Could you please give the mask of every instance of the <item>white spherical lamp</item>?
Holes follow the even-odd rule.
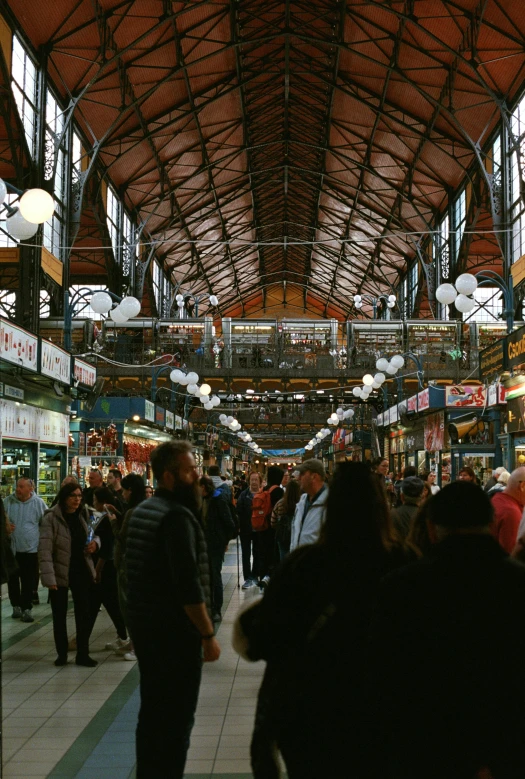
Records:
[[[388,301],[387,304],[388,309],[393,309],[395,307],[396,303],[391,301]]]
[[[184,300],[184,296],[180,293],[176,295],[175,299],[178,304],[182,304]]]
[[[212,395],[211,401],[215,407],[219,406],[221,402],[220,398],[218,396],[214,395],[213,397]]]
[[[219,417],[219,421],[222,423],[223,423],[227,420],[227,416],[225,414],[221,414]]]
[[[331,419],[334,423],[338,423],[339,419],[338,415],[336,413],[332,413],[330,417],[330,421]]]
[[[452,284],[446,283],[439,286],[436,291],[436,298],[441,304],[445,305],[449,305],[453,303],[457,296],[457,290]]]
[[[352,391],[354,396],[358,398],[361,397],[361,388],[359,387],[354,387]]]
[[[181,386],[186,386],[189,384],[190,384],[187,374],[182,373],[182,375],[179,381],[179,384],[183,385]]]
[[[204,409],[208,411],[212,410],[214,407],[212,403],[208,402],[207,401],[204,405]]]
[[[201,394],[206,396],[210,395],[211,391],[211,386],[205,383],[201,385],[200,390]]]
[[[5,201],[7,194],[7,187],[3,179],[0,179],[0,204],[1,204]]]
[[[189,372],[187,375],[188,381],[191,384],[195,384],[199,381],[199,377],[197,373],[193,372]]]
[[[364,385],[367,386],[371,386],[374,380],[374,377],[370,374],[365,374],[362,380]]]
[[[388,301],[389,303],[393,303],[395,306],[396,300],[396,296],[393,294],[392,294],[388,296]]]
[[[231,416],[227,416],[227,420],[226,420],[228,425],[229,425],[234,421],[234,417],[230,415]]]
[[[356,309],[361,309],[363,304],[362,303],[359,299],[358,301],[355,301],[354,304]]]
[[[217,307],[219,302],[217,296],[213,295],[210,295],[209,300],[210,305],[215,307],[216,305]]]
[[[354,301],[354,303],[361,303],[362,299],[362,297],[360,294],[356,294],[353,299]]]
[[[54,199],[49,193],[42,189],[34,188],[26,191],[21,197],[19,206],[22,216],[29,222],[36,224],[42,224],[52,217],[55,209]]]
[[[128,321],[128,319],[117,306],[117,307],[111,310],[109,314],[110,317],[115,324],[122,324]]]
[[[374,381],[372,385],[372,389],[377,390],[381,387],[381,384],[375,381]]]
[[[387,366],[386,372],[390,375],[394,375],[396,374],[398,369],[393,365],[389,363],[388,368]]]
[[[6,229],[13,238],[20,241],[24,241],[33,237],[38,230],[38,225],[27,221],[18,209],[13,215],[8,217],[5,224]]]
[[[386,378],[385,374],[383,372],[379,372],[374,375],[374,382],[380,385],[381,385],[385,382]]]
[[[141,305],[140,301],[136,298],[132,296],[127,296],[122,299],[119,305],[120,310],[127,318],[131,318],[135,317],[139,314],[141,309]]]
[[[198,390],[199,389],[197,384],[193,383],[189,383],[187,386],[187,392],[192,395],[193,395],[197,394]]]
[[[389,361],[385,358],[379,358],[376,362],[376,369],[379,371],[386,371],[389,364]]]
[[[181,379],[185,374],[184,374],[178,369],[174,369],[170,374],[170,380],[175,384],[179,384]]]
[[[463,294],[459,294],[455,301],[455,305],[456,309],[462,313],[467,313],[471,311],[475,307],[476,303],[474,299],[467,296]]]
[[[400,355],[399,354],[393,356],[390,361],[391,364],[398,369],[400,369],[404,367],[405,361],[404,363],[404,358]]]
[[[472,274],[468,273],[463,273],[456,279],[455,286],[458,292],[466,296],[472,295],[477,288],[478,284],[476,277]]]
[[[101,291],[94,293],[91,297],[90,301],[90,305],[92,309],[95,313],[102,314],[106,314],[111,309],[113,302],[111,297],[108,293]]]

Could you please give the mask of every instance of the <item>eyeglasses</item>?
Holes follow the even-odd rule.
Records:
[[[82,495],[80,494],[71,494],[70,497],[72,498],[81,500],[82,499]]]

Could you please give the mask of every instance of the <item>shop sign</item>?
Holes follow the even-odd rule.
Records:
[[[450,385],[445,388],[446,396],[446,407],[451,408],[462,408],[464,407],[485,408],[487,399],[487,392],[485,387],[480,385],[471,386],[465,385]]]
[[[94,366],[86,362],[75,357],[74,360],[74,379],[80,384],[86,387],[92,388],[95,385],[97,377],[97,371]]]
[[[501,383],[497,382],[489,385],[487,392],[487,406],[492,406],[506,403],[506,391],[504,386]]]
[[[162,407],[157,406],[156,409],[156,413],[155,420],[156,424],[161,425],[159,426],[164,426],[165,422],[165,409]]]
[[[417,397],[418,411],[429,409],[430,405],[430,392],[428,387],[418,393]]]
[[[389,422],[392,424],[397,422],[399,418],[397,405],[390,408]]]
[[[507,367],[510,371],[525,363],[525,327],[522,327],[517,330],[506,337],[507,351]]]
[[[182,417],[178,416],[180,415],[175,415],[175,429],[182,429],[183,426],[182,421],[183,423]]]
[[[425,443],[424,428],[422,424],[420,427],[406,431],[406,451],[409,452],[422,451],[425,447]]]
[[[439,412],[425,416],[424,425],[424,446],[425,450],[430,452],[441,451],[444,449],[444,436],[445,432],[444,417],[444,412]]]
[[[41,373],[65,384],[71,384],[71,355],[67,352],[42,338],[41,343]]]
[[[0,318],[0,358],[6,361],[27,369],[38,372],[38,338],[27,331],[5,320]]]
[[[174,429],[175,421],[174,413],[168,410],[166,410],[166,426],[167,428],[172,430]]]
[[[503,338],[490,345],[490,346],[480,351],[479,358],[480,381],[489,381],[499,375],[506,370],[506,345],[507,339]]]
[[[385,416],[381,413],[382,414],[378,414],[376,420],[376,425],[379,427],[383,425],[383,416]]]
[[[507,404],[507,419],[506,432],[509,433],[517,432],[525,430],[525,396],[521,396],[519,397],[510,399]]]
[[[418,408],[417,404],[418,396],[414,395],[407,400],[407,412],[417,412]]]
[[[155,404],[149,400],[145,400],[145,419],[151,422],[155,422]]]
[[[6,397],[13,398],[17,400],[24,400],[24,390],[17,387],[13,387],[9,385],[5,384],[3,387],[3,393]]]
[[[61,413],[22,404],[7,400],[0,400],[0,426],[2,437],[18,440],[29,441],[38,441],[45,443],[67,446],[69,441],[69,416]]]

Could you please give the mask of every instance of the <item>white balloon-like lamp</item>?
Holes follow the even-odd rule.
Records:
[[[18,209],[15,213],[7,218],[5,223],[6,229],[13,238],[20,241],[24,241],[33,237],[38,230],[38,225],[30,222],[24,218],[20,211]]]
[[[472,295],[478,287],[478,282],[476,278],[473,274],[467,273],[462,273],[456,280],[455,285],[454,285],[458,293],[467,296]]]
[[[112,298],[108,293],[101,291],[94,293],[91,297],[90,301],[90,305],[93,311],[98,314],[107,314],[111,308],[113,304]]]
[[[379,358],[376,362],[376,369],[383,372],[386,371],[389,364],[388,360],[384,358]]]
[[[132,296],[127,296],[122,299],[119,305],[119,307],[123,315],[127,318],[131,318],[135,317],[139,314],[141,309],[141,305],[140,301],[136,298]]]
[[[37,188],[27,190],[21,197],[19,206],[21,214],[27,221],[37,225],[45,222],[52,217],[55,209],[55,203],[53,198],[47,191]]]

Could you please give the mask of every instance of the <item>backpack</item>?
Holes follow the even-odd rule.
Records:
[[[269,528],[272,509],[271,496],[271,492],[279,485],[274,485],[268,490],[259,492],[253,495],[251,520],[252,530],[255,532],[265,531]]]

